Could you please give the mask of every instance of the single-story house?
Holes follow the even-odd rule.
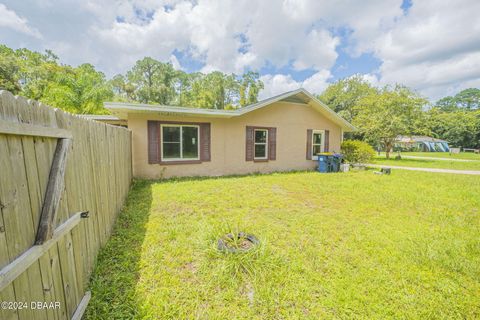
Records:
[[[316,167],[316,154],[323,152],[339,152],[344,132],[355,131],[353,126],[303,88],[275,96],[251,105],[234,110],[220,110],[170,106],[160,106],[132,103],[106,102],[105,106],[113,115],[104,121],[108,123],[125,123],[132,132],[132,153],[134,177],[157,178],[179,176],[214,176],[249,173],[312,169]]]
[[[435,152],[449,152],[450,148],[447,141],[444,140],[426,136],[398,136],[394,143],[394,150],[405,151]]]

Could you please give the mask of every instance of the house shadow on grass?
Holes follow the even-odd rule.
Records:
[[[140,307],[141,303],[136,295],[135,289],[140,275],[140,268],[139,264],[142,253],[142,246],[146,231],[146,225],[148,221],[152,202],[152,188],[153,181],[136,180],[133,183],[124,207],[118,217],[114,227],[113,232],[105,247],[100,250],[95,268],[90,280],[90,288],[92,296],[85,314],[84,319],[130,319],[142,317]]]

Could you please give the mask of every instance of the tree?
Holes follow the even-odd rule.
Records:
[[[458,107],[454,97],[450,96],[448,96],[441,99],[436,102],[435,107],[443,111],[450,112],[457,111],[458,109]]]
[[[470,88],[462,91],[455,95],[458,105],[468,110],[479,109],[480,107],[480,89],[476,88]]]
[[[174,100],[173,105],[186,106],[186,107],[191,106],[190,104],[193,98],[193,92],[192,94],[193,87],[193,83],[204,75],[198,72],[194,73],[188,73],[181,71],[177,71],[177,75],[174,84],[176,95]]]
[[[19,73],[20,81],[22,84],[22,91],[25,96],[32,99],[40,100],[44,97],[45,91],[49,84],[55,80],[56,74],[66,67],[58,64],[58,57],[52,52],[48,50],[44,53],[35,52],[24,48],[16,50],[15,53],[18,59],[19,65]]]
[[[227,75],[217,71],[204,75],[197,75],[196,79],[192,82],[191,92],[188,103],[191,106],[198,108],[229,109],[233,109],[238,98],[238,89],[239,85],[234,74]]]
[[[353,122],[361,131],[368,142],[374,145],[380,143],[384,146],[386,153],[386,157],[389,158],[390,151],[396,138],[400,135],[409,135],[421,133],[419,127],[424,115],[422,108],[428,103],[427,100],[405,87],[397,86],[392,89],[388,87],[383,88],[379,93],[371,93],[365,96],[358,101],[354,109],[356,116]]]
[[[472,148],[480,147],[480,111],[474,111],[458,110],[454,112],[446,112],[439,108],[433,108],[426,113],[425,125],[432,134],[433,137],[444,139],[452,146]]]
[[[58,57],[52,52],[48,50],[43,53],[36,52],[24,49],[13,50],[5,46],[0,46],[0,86],[17,94],[46,103],[52,106],[66,110],[73,113],[107,113],[103,106],[104,101],[113,97],[112,88],[107,84],[104,74],[97,71],[91,64],[85,64],[76,68],[58,63]]]
[[[171,63],[163,63],[149,57],[145,57],[144,59],[137,61],[131,70],[127,72],[127,78],[130,83],[134,85],[135,89],[135,96],[138,101],[144,103],[170,104],[175,99],[175,90],[174,85],[177,74]]]
[[[113,98],[113,93],[105,78],[104,74],[95,70],[93,66],[89,64],[83,64],[76,68],[68,67],[59,70],[56,74],[55,81],[50,82],[46,88],[44,96],[41,100],[46,103],[53,106],[58,107],[73,113],[86,114],[96,114],[107,113],[103,106],[103,102]]]
[[[126,77],[120,74],[117,74],[109,81],[116,99],[122,101],[134,101],[135,99],[135,86],[126,79]]]
[[[43,53],[22,49],[14,50],[0,44],[0,88],[5,89],[32,99],[38,100],[74,113],[107,113],[102,104],[106,100],[115,100],[122,101],[187,106],[199,108],[231,109],[257,102],[259,92],[263,87],[263,83],[259,79],[259,74],[255,72],[248,72],[241,76],[233,74],[227,74],[217,71],[208,74],[196,73],[188,73],[174,69],[171,63],[163,63],[147,56],[139,61],[125,74],[118,74],[108,81],[102,72],[98,72],[91,64],[84,64],[76,68],[68,65],[60,64],[56,55],[51,51],[47,50]]]
[[[330,85],[327,88],[318,98],[343,117],[348,121],[352,122],[356,115],[356,110],[355,108],[360,100],[364,97],[377,93],[378,89],[375,88],[360,75],[354,75],[352,77],[341,79]]]
[[[8,90],[17,95],[21,90],[21,86],[19,80],[19,74],[18,76],[19,68],[17,58],[13,50],[3,45],[0,45],[0,89]]]
[[[259,78],[259,73],[250,71],[243,75],[240,81],[239,90],[239,94],[240,98],[239,103],[241,107],[258,102],[258,95],[260,91],[264,88],[264,84]]]
[[[454,96],[448,96],[441,99],[437,101],[436,106],[441,110],[450,112],[452,111],[456,111],[460,109],[472,110],[480,108],[480,89],[476,88],[470,88],[462,91],[458,93]]]
[[[426,125],[434,136],[447,140],[451,145],[456,146],[475,148],[480,146],[480,89],[476,88],[471,88],[461,91],[453,96],[447,96],[437,101],[435,107],[427,112],[427,120]]]

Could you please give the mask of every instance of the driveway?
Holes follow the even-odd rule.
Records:
[[[380,168],[387,168],[398,169],[416,171],[432,172],[439,173],[465,174],[468,175],[480,175],[480,171],[474,170],[456,170],[452,169],[430,168],[414,167],[396,166],[386,165],[370,164],[366,164],[367,167]]]
[[[419,156],[414,156],[406,155],[402,155],[402,158],[407,159],[411,159],[430,160],[451,161],[464,162],[473,162],[478,161],[480,160],[470,159],[461,159],[451,158],[435,157],[431,157],[425,156],[427,157]]]

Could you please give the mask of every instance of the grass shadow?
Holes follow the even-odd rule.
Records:
[[[148,222],[152,201],[151,181],[135,180],[128,195],[126,203],[115,224],[113,232],[105,247],[100,251],[95,268],[90,280],[90,288],[92,296],[85,314],[84,319],[129,319],[141,317],[140,302],[137,297],[135,290],[139,277],[140,262],[142,251],[142,246],[146,231],[146,223]]]

